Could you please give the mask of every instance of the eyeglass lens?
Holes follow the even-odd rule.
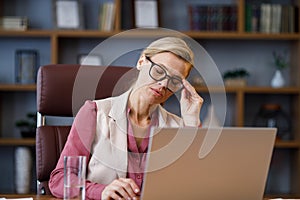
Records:
[[[178,78],[169,76],[164,68],[160,66],[153,62],[148,58],[148,59],[152,64],[150,69],[149,74],[151,78],[157,81],[161,81],[167,78],[169,79],[167,87],[169,87],[167,88],[173,92],[175,92],[179,90],[183,87],[182,81]]]

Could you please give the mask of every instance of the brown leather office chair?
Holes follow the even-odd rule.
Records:
[[[36,162],[37,184],[37,194],[51,194],[49,190],[48,183],[51,171],[55,168],[61,152],[67,139],[71,125],[47,125],[47,117],[55,116],[58,117],[71,117],[75,116],[79,108],[83,105],[85,100],[99,99],[117,95],[127,90],[136,78],[137,72],[136,68],[126,67],[118,67],[114,66],[104,67],[59,64],[55,65],[49,65],[40,67],[37,80],[37,101],[38,125],[36,135]]]

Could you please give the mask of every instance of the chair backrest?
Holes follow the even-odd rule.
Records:
[[[137,76],[137,72],[136,68],[111,66],[107,67],[97,66],[87,66],[60,64],[42,66],[39,68],[37,82],[37,99],[38,125],[36,135],[36,163],[37,185],[37,194],[51,194],[48,185],[50,174],[55,167],[68,136],[71,126],[69,125],[47,125],[47,120],[46,116],[65,117],[71,117],[75,116],[80,107],[83,105],[85,100],[100,99],[118,95],[128,90],[135,80]]]

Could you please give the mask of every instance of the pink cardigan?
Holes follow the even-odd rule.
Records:
[[[53,195],[59,198],[63,198],[63,187],[64,183],[63,176],[63,159],[65,155],[81,155],[87,157],[87,166],[88,168],[86,186],[86,199],[101,199],[101,194],[106,185],[110,183],[113,180],[120,177],[126,177],[128,164],[127,147],[127,120],[126,115],[127,101],[130,91],[120,96],[96,101],[86,101],[76,116],[66,143],[56,167],[51,173],[49,183],[49,187]],[[174,127],[183,126],[183,122],[181,118],[167,111],[159,105],[158,108],[158,126],[165,127]],[[113,170],[100,162],[95,162],[99,154],[112,159],[118,168]],[[101,147],[105,146],[109,148],[116,146],[124,150],[116,154],[103,150]],[[110,140],[109,144],[106,143]]]
[[[64,166],[63,158],[67,155],[81,155],[87,157],[87,166],[90,158],[90,149],[87,147],[91,147],[94,137],[95,133],[96,121],[96,104],[91,101],[87,101],[77,114],[66,143],[56,167],[52,172],[50,176],[49,187],[53,195],[59,198],[63,198],[63,194],[64,182],[63,177],[64,172],[63,170]],[[100,199],[100,195],[102,191],[106,185],[91,182],[87,180],[86,183],[86,195],[88,199]],[[84,133],[85,132],[90,134],[86,134],[86,137],[80,137],[79,133],[81,132],[80,130],[84,129]]]

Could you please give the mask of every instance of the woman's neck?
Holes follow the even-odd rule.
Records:
[[[139,126],[144,127],[149,125],[151,121],[151,115],[154,110],[156,106],[150,105],[148,104],[146,99],[145,99],[141,96],[136,93],[138,92],[134,92],[129,96],[128,106],[130,110],[129,115],[129,117],[132,123],[134,123]]]
[[[131,103],[128,104],[130,110],[129,115],[130,121],[135,124],[142,127],[148,126],[150,123],[151,119],[149,109],[150,108],[146,108],[141,105],[135,105]]]

